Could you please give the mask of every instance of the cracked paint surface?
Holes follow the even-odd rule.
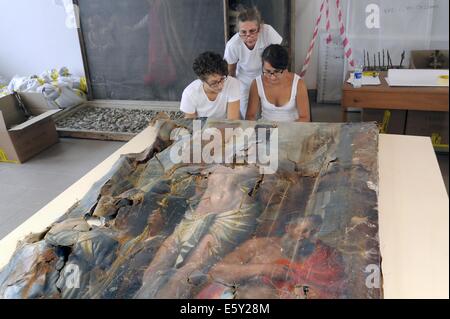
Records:
[[[122,156],[106,176],[96,183],[85,197],[40,234],[33,234],[21,241],[11,260],[0,272],[0,298],[282,298],[297,299],[320,298],[379,298],[383,297],[381,271],[367,273],[367,269],[380,270],[381,262],[378,235],[378,129],[374,123],[332,124],[284,124],[279,126],[279,154],[278,169],[275,174],[262,174],[256,164],[173,164],[169,157],[172,142],[168,136],[177,127],[192,132],[192,122],[185,120],[162,120],[157,122],[158,136],[143,153]],[[207,121],[202,128],[251,127],[256,123],[248,122]]]

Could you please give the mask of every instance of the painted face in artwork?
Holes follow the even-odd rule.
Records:
[[[288,225],[286,235],[283,239],[283,246],[286,252],[290,257],[295,256],[300,257],[304,257],[310,255],[314,251],[315,245],[315,236],[320,228],[320,224],[314,223],[309,217],[304,219],[300,219],[298,222]]]

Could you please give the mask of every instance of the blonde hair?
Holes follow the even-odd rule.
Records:
[[[245,7],[241,5],[237,8],[238,13],[237,18],[237,27],[239,27],[239,23],[244,22],[252,21],[256,21],[258,25],[259,28],[263,23],[260,11],[258,10],[256,6],[250,7]]]

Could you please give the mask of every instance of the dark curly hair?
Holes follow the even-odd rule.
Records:
[[[227,62],[223,59],[221,55],[213,52],[204,52],[198,56],[195,60],[193,64],[193,70],[200,79],[204,81],[206,80],[207,76],[211,75],[216,74],[223,76],[228,76],[228,66]]]
[[[277,69],[284,70],[288,68],[289,61],[289,57],[288,53],[286,49],[280,45],[276,44],[271,44],[273,45],[270,45],[263,51],[262,56],[262,62],[268,62],[273,68]]]

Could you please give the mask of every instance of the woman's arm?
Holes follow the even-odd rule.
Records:
[[[228,64],[228,70],[229,76],[236,77],[236,74],[237,64]]]
[[[239,100],[237,101],[228,103],[227,110],[227,119],[230,120],[240,120],[240,102]]]
[[[193,114],[189,113],[185,113],[185,118],[188,119],[194,119],[198,117],[197,114],[198,113],[191,113]]]
[[[249,96],[248,105],[246,116],[246,120],[254,121],[257,120],[257,116],[260,110],[260,100],[258,92],[256,80],[254,80],[251,85]]]
[[[299,119],[296,121],[301,122],[309,122],[311,121],[309,100],[306,86],[303,80],[299,80],[297,90],[296,102],[299,115]]]

